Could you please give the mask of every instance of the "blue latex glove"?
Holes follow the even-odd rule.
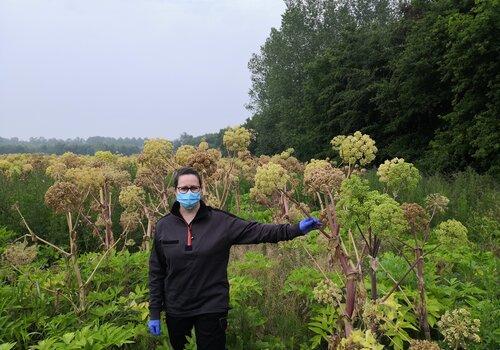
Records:
[[[160,321],[159,319],[155,320],[149,320],[148,323],[149,332],[153,335],[158,336],[161,334],[161,330]]]
[[[302,233],[306,233],[310,231],[321,227],[322,226],[322,222],[318,219],[313,217],[308,217],[299,222],[299,228]]]

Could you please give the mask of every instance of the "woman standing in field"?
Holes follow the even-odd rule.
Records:
[[[176,200],[172,207],[171,212],[158,221],[149,262],[150,318],[148,325],[150,332],[155,335],[160,335],[160,311],[165,311],[169,337],[174,350],[182,350],[194,325],[198,350],[225,350],[227,319],[229,307],[229,285],[227,275],[227,268],[230,249],[233,244],[252,244],[290,240],[321,226],[321,222],[315,218],[306,218],[296,225],[284,224],[264,224],[244,220],[227,212],[207,206],[201,199],[201,177],[195,169],[186,167],[178,170],[174,178]]]

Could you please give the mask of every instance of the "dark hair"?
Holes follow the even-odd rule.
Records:
[[[178,184],[179,177],[183,175],[187,175],[190,174],[195,175],[198,179],[200,186],[202,186],[202,182],[201,177],[197,171],[197,170],[191,167],[183,167],[178,169],[177,169],[174,174],[174,187],[177,188]]]

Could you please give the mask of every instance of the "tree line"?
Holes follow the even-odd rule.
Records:
[[[401,157],[416,164],[422,171],[448,173],[471,167],[481,173],[498,174],[500,169],[500,66],[500,0],[338,0],[285,0],[286,8],[279,28],[273,28],[259,52],[253,55],[249,62],[252,83],[247,108],[253,112],[243,126],[253,130],[256,136],[249,149],[256,155],[278,153],[292,147],[298,159],[335,157],[334,150],[325,146],[334,135],[349,134],[358,130],[373,136],[379,149],[375,163],[395,157]],[[140,152],[145,138],[126,138],[92,137],[87,139],[64,140],[33,138],[28,141],[0,138],[0,153],[38,152],[60,154],[69,151],[79,154],[93,154],[101,149],[128,155]],[[225,128],[218,132],[197,136],[184,133],[173,142],[175,149],[182,145],[197,145],[204,138],[212,148],[221,148]]]
[[[496,0],[424,0],[402,1],[378,0],[288,0],[279,29],[273,29],[258,53],[253,55],[249,63],[252,79],[249,107],[254,114],[244,125],[256,131],[257,135],[253,151],[258,154],[272,154],[292,146],[300,159],[332,157],[334,151],[323,146],[334,136],[360,130],[371,135],[379,146],[378,160],[401,156],[426,170],[446,172],[459,170],[471,165],[476,171],[496,173],[500,170],[499,143],[500,86],[499,47],[500,2]]]

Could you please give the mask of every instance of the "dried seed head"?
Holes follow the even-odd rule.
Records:
[[[313,193],[317,192],[324,193],[336,193],[340,188],[341,183],[345,178],[343,171],[332,166],[331,163],[326,160],[319,160],[313,159],[305,166],[304,173],[304,184],[306,185],[308,193]]]
[[[57,213],[73,212],[77,211],[81,203],[82,197],[81,192],[79,191],[77,186],[72,183],[68,182],[57,182],[48,189],[45,194],[45,201],[46,205],[52,209]]]
[[[437,343],[431,341],[421,340],[411,340],[409,350],[441,350],[441,349]]]
[[[410,230],[414,233],[421,232],[428,226],[429,222],[429,216],[426,210],[416,203],[404,203],[400,206],[403,209],[404,215],[410,227]]]
[[[477,319],[472,319],[470,312],[464,308],[460,308],[446,312],[437,323],[437,324],[447,343],[453,348],[466,348],[468,343],[473,342],[480,342],[479,332],[480,330],[480,321]]]
[[[446,197],[438,193],[434,193],[436,194],[431,194],[427,196],[425,201],[427,209],[431,212],[444,213],[447,209],[447,207],[449,203],[449,199]]]
[[[21,266],[26,265],[34,261],[37,255],[38,250],[36,245],[28,246],[26,242],[17,242],[7,246],[3,254],[4,257],[8,262],[17,267]]]

